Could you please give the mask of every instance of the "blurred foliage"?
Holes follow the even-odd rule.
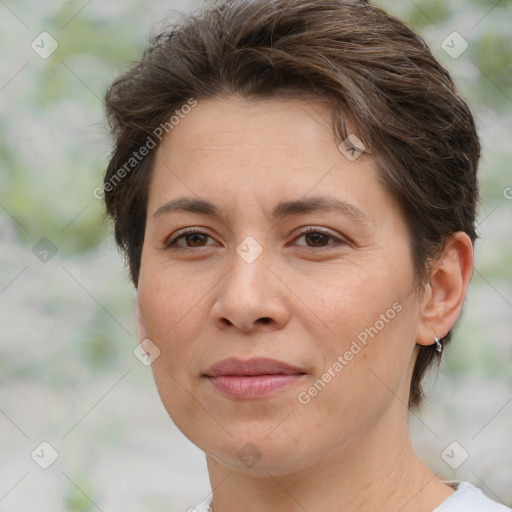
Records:
[[[422,29],[429,25],[442,23],[445,20],[449,19],[452,15],[452,10],[450,7],[450,3],[443,0],[434,0],[434,1],[424,2],[416,2],[416,8],[411,9],[408,21],[411,26],[415,27],[416,30],[421,32]]]
[[[113,79],[139,56],[148,41],[150,26],[158,24],[162,19],[151,17],[151,5],[165,11],[160,2],[113,1],[88,3],[64,0],[40,3],[21,0],[8,2],[20,18],[33,20],[29,27],[32,39],[45,30],[59,42],[59,49],[47,60],[40,59],[28,46],[26,29],[0,4],[0,42],[2,65],[0,84],[0,207],[0,215],[14,217],[13,228],[28,250],[41,236],[47,236],[58,246],[59,256],[89,262],[97,251],[107,253],[105,241],[110,235],[110,227],[104,219],[102,202],[94,197],[93,190],[102,185],[102,176],[107,165],[110,144],[103,118],[103,94]],[[494,129],[483,135],[484,155],[480,180],[482,195],[482,221],[489,212],[507,222],[511,219],[512,201],[504,199],[503,188],[511,186],[512,48],[510,37],[511,2],[488,0],[375,0],[377,4],[412,25],[430,45],[433,52],[451,72],[459,89],[476,111],[494,119]],[[87,310],[48,289],[40,309],[44,316],[71,317],[69,330],[59,326],[65,352],[66,366],[59,348],[37,361],[0,357],[0,373],[3,377],[36,382],[42,386],[65,387],[84,378],[85,371],[100,374],[121,366],[120,361],[130,356],[136,341],[134,332],[128,334],[99,306],[91,301]],[[453,376],[471,373],[491,378],[497,375],[507,376],[512,383],[512,364],[497,349],[484,341],[493,337],[494,325],[482,325],[481,318],[464,318],[446,355],[446,369]],[[487,234],[488,222],[482,224],[482,250],[477,261],[479,269],[486,278],[500,287],[512,287],[512,242],[509,234]],[[124,326],[133,327],[131,287],[124,275],[113,275],[102,284],[97,299]],[[74,476],[78,488],[70,482],[67,488],[66,510],[96,510],[84,493],[94,500],[97,487],[83,474]],[[458,31],[469,43],[468,49],[458,60],[451,59],[441,48],[441,40],[453,31]],[[118,441],[123,424],[110,424],[100,435],[109,442]],[[474,279],[473,288],[483,298],[490,287],[483,279]],[[9,82],[25,61],[29,64]],[[19,38],[11,40],[12,33],[19,30]],[[155,497],[150,506],[163,504]],[[102,266],[100,256],[92,264]],[[169,3],[169,11],[177,4]]]
[[[65,510],[70,511],[90,512],[98,510],[98,508],[94,502],[94,490],[95,486],[89,482],[85,475],[77,479],[76,476],[74,482],[68,486],[64,501]]]

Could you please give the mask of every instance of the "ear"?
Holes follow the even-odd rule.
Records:
[[[416,342],[420,345],[432,345],[435,341],[435,334],[440,339],[446,336],[460,315],[469,282],[473,271],[474,259],[472,241],[465,232],[457,232],[450,236],[447,241],[442,255],[435,265],[429,282],[425,288],[420,307],[421,322],[418,327]]]

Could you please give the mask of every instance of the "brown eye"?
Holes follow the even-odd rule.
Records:
[[[295,244],[306,248],[331,248],[346,244],[347,242],[331,233],[320,229],[312,227],[307,229],[300,234],[295,240]],[[302,239],[304,239],[305,243],[298,242]]]
[[[304,235],[305,237],[306,242],[307,240],[309,246],[316,247],[321,247],[327,245],[328,241],[330,237],[327,235],[323,233],[319,232],[312,232]]]
[[[213,244],[208,243],[208,239],[213,240],[209,235],[203,232],[194,229],[190,229],[190,230],[183,232],[174,238],[168,241],[165,246],[166,249],[182,249],[202,247]]]
[[[188,233],[190,234],[183,235],[183,237],[186,242],[187,246],[192,247],[196,247],[205,245],[208,238],[210,238],[206,235],[201,233]]]

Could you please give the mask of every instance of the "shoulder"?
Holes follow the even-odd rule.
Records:
[[[432,512],[511,512],[511,509],[503,505],[493,501],[483,494],[483,492],[468,482],[446,482],[457,491]]]
[[[468,482],[447,482],[457,491],[453,494],[432,512],[512,512],[512,509],[493,501],[483,494],[483,492]],[[209,512],[210,497],[194,508],[186,512]]]

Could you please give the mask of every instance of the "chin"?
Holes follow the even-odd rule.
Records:
[[[286,441],[281,438],[272,441],[267,437],[263,436],[259,439],[248,440],[246,435],[229,439],[225,439],[221,442],[217,441],[214,447],[197,445],[210,457],[230,470],[248,474],[255,476],[267,477],[271,475],[275,477],[288,475],[302,468],[301,460],[305,454],[298,452],[299,442],[290,439]]]
[[[199,422],[190,423],[190,418],[187,418],[187,423],[180,426],[179,422],[175,422],[186,437],[194,444],[204,451],[208,457],[230,470],[263,477],[274,476],[283,476],[305,468],[309,459],[308,454],[318,452],[318,447],[309,445],[316,438],[302,430],[306,425],[290,425],[284,426],[283,419],[287,416],[281,411],[278,421],[258,418],[235,421],[233,418],[221,428],[214,421],[210,421],[206,424]]]

